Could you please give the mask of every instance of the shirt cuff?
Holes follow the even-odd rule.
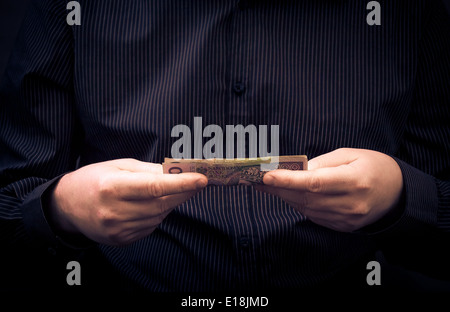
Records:
[[[358,232],[374,235],[382,237],[389,236],[421,235],[423,231],[427,232],[437,226],[438,200],[438,193],[435,178],[419,170],[397,158],[393,157],[399,166],[402,172],[404,186],[401,199],[395,208],[380,220],[359,230]]]
[[[52,228],[46,217],[45,208],[47,197],[53,188],[63,175],[61,175],[35,188],[27,197],[21,206],[23,217],[24,226],[30,238],[32,239],[33,247],[41,249],[46,248],[52,255],[62,248],[78,250],[76,249],[82,250],[96,245],[95,242],[83,236],[75,238],[69,237],[62,237],[56,234]]]

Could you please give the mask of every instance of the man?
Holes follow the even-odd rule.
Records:
[[[357,288],[366,286],[367,264],[380,249],[390,261],[440,279],[449,278],[446,253],[450,223],[449,67],[448,17],[439,1],[394,1],[382,4],[380,25],[370,25],[366,1],[137,1],[81,1],[81,26],[68,26],[66,2],[56,0],[34,1],[1,89],[1,193],[0,202],[2,237],[10,251],[3,257],[8,265],[19,260],[22,269],[30,258],[54,258],[55,267],[40,270],[41,263],[30,268],[33,273],[65,272],[67,260],[79,259],[94,286],[107,278],[116,287],[157,291],[201,291],[279,289],[345,286]],[[275,170],[265,175],[263,186],[214,187],[200,174],[164,175],[160,163],[171,154],[173,126],[183,124],[191,127],[196,116],[202,117],[204,125],[280,125],[280,155],[306,154],[310,158],[308,171]],[[6,280],[27,288],[27,269],[22,277]],[[58,275],[49,281],[50,286],[65,285],[66,279]],[[104,260],[112,269],[101,273],[95,263]]]

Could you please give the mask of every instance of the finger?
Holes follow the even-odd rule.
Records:
[[[151,234],[164,220],[173,210],[173,209],[186,201],[198,192],[186,192],[181,194],[171,195],[156,199],[153,201],[153,205],[144,207],[142,203],[134,205],[140,209],[140,212],[144,212],[144,214],[137,214],[135,219],[129,219],[122,225],[125,233],[120,235],[122,243],[119,245],[125,245],[135,241]]]
[[[260,186],[255,189],[263,192],[268,193],[281,198],[292,206],[301,210],[305,209],[309,209],[314,211],[323,212],[341,213],[342,214],[348,213],[351,206],[350,196],[344,195],[335,195],[304,192],[300,192],[287,189],[265,186]]]
[[[165,214],[170,213],[173,209],[189,199],[190,198],[198,193],[197,191],[191,191],[162,197],[144,200],[136,200],[122,201],[118,204],[110,208],[109,216],[115,220],[124,224],[139,222],[143,220],[160,219],[165,217]]]
[[[355,173],[355,168],[348,165],[342,165],[337,167],[330,167],[317,169],[309,171],[296,171],[280,169],[271,171],[265,174],[263,181],[265,185],[282,188],[294,190],[302,192],[322,193],[335,194],[341,194],[349,192],[354,188],[357,181],[357,176]]]
[[[306,192],[300,192],[282,188],[268,186],[262,185],[254,185],[255,189],[259,191],[279,197],[295,208],[300,207],[305,207],[307,204]]]
[[[162,208],[162,212],[165,213],[167,211],[171,212],[173,209],[179,206],[187,201],[194,196],[200,192],[198,191],[188,191],[190,192],[185,192],[177,194],[170,195],[159,198],[156,199],[156,201]]]
[[[314,223],[327,227],[331,229],[345,232],[349,232],[361,227],[362,222],[365,218],[365,212],[352,209],[352,203],[349,199],[349,196],[325,196],[313,193],[304,193],[304,198],[299,199],[300,192],[295,194],[293,191],[288,190],[264,187],[264,190],[271,194],[272,192],[281,198],[292,207]]]
[[[108,244],[116,245],[117,246],[126,245],[144,237],[152,233],[172,211],[176,207],[196,194],[198,192],[186,192],[181,194],[171,195],[148,201],[131,201],[126,206],[122,206],[120,210],[115,212],[121,215],[117,216],[116,226],[119,226],[120,231],[116,233],[114,238],[101,242]]]
[[[175,208],[180,205],[187,201],[198,193],[198,191],[191,191],[165,196],[149,200],[150,201],[141,201],[129,202],[130,208],[130,214],[132,211],[137,212],[134,217],[129,218],[130,221],[141,221],[146,222],[146,220],[157,219],[161,217],[163,218]]]
[[[161,164],[146,162],[141,161],[134,159],[119,159],[111,161],[110,162],[109,164],[117,168],[117,169],[134,172],[148,172],[152,173],[161,174],[163,173],[163,169]]]
[[[111,187],[117,197],[126,200],[143,200],[162,197],[169,195],[192,191],[198,191],[204,188],[208,182],[206,176],[198,173],[183,173],[175,175],[169,174],[152,174],[139,172],[137,173],[128,173],[118,174],[115,179],[114,186]]]
[[[354,152],[355,149],[345,148],[341,148],[331,152],[321,155],[312,159],[308,161],[308,169],[310,170],[319,169],[317,168],[336,167],[342,165],[351,163],[357,159]]]

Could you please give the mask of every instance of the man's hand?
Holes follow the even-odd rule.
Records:
[[[309,171],[274,170],[266,174],[263,181],[265,185],[256,187],[257,189],[280,197],[315,223],[338,231],[349,232],[357,230],[378,220],[397,204],[400,198],[403,187],[403,180],[401,171],[395,160],[384,154],[369,150],[342,148],[310,160],[308,165]]]
[[[56,186],[51,196],[50,217],[58,230],[69,233],[82,234],[96,242],[112,245],[123,245],[131,243],[152,233],[163,220],[174,208],[187,200],[207,185],[207,178],[203,175],[196,173],[184,173],[176,175],[163,174],[161,165],[143,162],[131,159],[121,159],[89,165],[79,169],[62,177]]]

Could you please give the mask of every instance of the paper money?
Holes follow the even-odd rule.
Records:
[[[307,170],[307,156],[303,155],[296,155],[292,156],[281,156],[273,158],[269,157],[240,159],[185,159],[177,160],[170,158],[165,158],[163,165],[163,172],[167,174],[176,174],[186,172],[195,172],[203,174],[207,177],[210,185],[227,185],[250,184],[262,184],[264,175],[268,171],[276,169],[301,170]]]

